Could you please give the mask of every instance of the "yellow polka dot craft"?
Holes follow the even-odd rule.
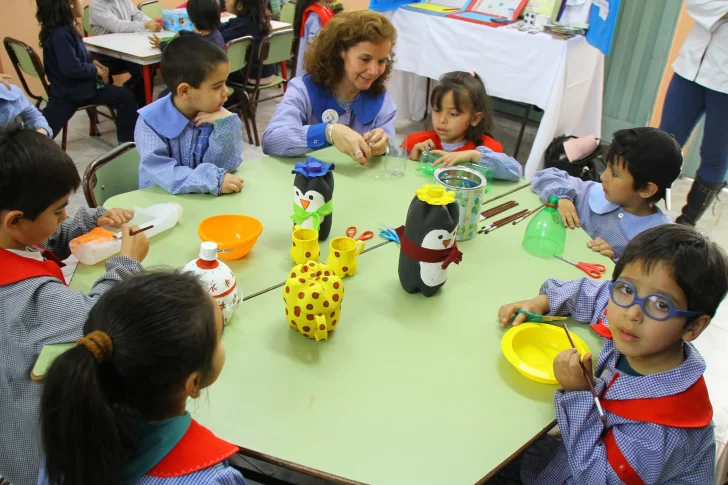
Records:
[[[341,306],[344,296],[344,286],[342,281],[327,264],[309,261],[304,264],[298,265],[292,268],[284,285],[282,292],[285,305],[285,312],[286,320],[290,328],[299,332],[305,337],[319,341],[328,339],[329,335],[336,327],[340,319]]]

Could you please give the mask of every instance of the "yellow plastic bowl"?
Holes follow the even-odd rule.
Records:
[[[501,343],[501,349],[507,360],[522,374],[526,377],[537,382],[547,384],[557,384],[553,369],[553,362],[556,356],[564,350],[572,348],[563,327],[540,323],[525,323],[509,329],[503,337]],[[572,337],[577,348],[582,357],[590,351],[586,343],[572,332]]]
[[[262,222],[252,217],[241,215],[217,215],[205,219],[198,225],[198,235],[203,242],[211,241],[217,243],[219,257],[226,260],[239,259],[247,255],[255,244],[263,229]]]

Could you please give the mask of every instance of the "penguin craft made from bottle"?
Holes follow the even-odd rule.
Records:
[[[403,288],[409,293],[421,292],[426,298],[433,295],[446,283],[448,266],[452,263],[459,264],[462,259],[462,253],[458,250],[455,238],[459,219],[459,208],[454,192],[448,191],[441,185],[426,185],[416,191],[416,195],[409,206],[405,226],[399,227],[396,231],[400,239],[399,277]]]
[[[319,232],[319,240],[324,240],[328,238],[332,223],[334,180],[333,174],[334,164],[327,164],[314,158],[308,158],[305,163],[296,163],[292,172],[295,176],[293,190],[293,208],[294,212],[291,218],[295,224],[303,228],[310,228]]]

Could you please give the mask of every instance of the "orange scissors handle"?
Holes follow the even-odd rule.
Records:
[[[591,277],[595,279],[599,279],[606,270],[605,266],[601,264],[595,264],[580,262],[575,266],[582,270],[586,273]]]
[[[366,231],[362,233],[359,237],[356,237],[357,233],[357,229],[356,226],[351,226],[347,228],[346,233],[347,236],[353,239],[364,241],[372,239],[374,235],[372,231]]]

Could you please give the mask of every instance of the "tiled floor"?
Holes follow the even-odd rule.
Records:
[[[715,409],[716,434],[724,443],[728,437],[728,368],[725,364],[723,353],[728,346],[728,303],[724,303],[712,324],[695,343],[708,363],[706,377]],[[88,136],[88,121],[85,113],[77,113],[69,125],[68,153],[75,162],[81,175],[91,161],[113,148],[116,144],[115,129],[112,122],[104,119],[100,126],[101,137],[96,138]],[[728,194],[723,194],[724,203],[719,203],[700,221],[698,228],[728,250],[728,222],[721,219],[728,200]],[[507,153],[512,153],[518,136],[519,121],[505,115],[496,115],[494,137],[502,143]],[[305,485],[325,485],[324,481],[283,470],[261,462],[249,461],[245,466],[293,483]],[[690,188],[690,180],[677,180],[672,191],[672,210],[668,212],[673,218],[677,217]],[[274,110],[274,100],[261,104],[258,111],[258,127],[261,135]],[[406,134],[424,129],[422,124],[401,119],[396,125],[397,141],[401,141]],[[527,158],[537,129],[534,124],[527,127],[520,153],[519,160],[523,164]],[[264,156],[261,150],[249,143],[245,143],[243,150],[243,160],[253,160]],[[70,214],[86,203],[80,190],[72,199],[68,209]],[[156,92],[161,91],[161,86],[156,86]]]

